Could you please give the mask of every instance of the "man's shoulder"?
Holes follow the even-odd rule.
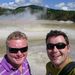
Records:
[[[2,63],[3,60],[3,57],[0,57],[0,75],[5,69],[3,65],[3,61]]]
[[[49,62],[45,65],[47,66],[51,66],[52,64],[53,63]]]
[[[46,69],[49,70],[53,69],[52,63],[50,62],[49,61],[46,65]]]
[[[66,75],[64,74],[71,75],[75,75],[75,62],[73,61],[70,62],[64,67],[63,68],[60,72],[59,75]]]

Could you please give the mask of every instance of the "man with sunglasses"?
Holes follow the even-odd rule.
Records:
[[[31,75],[30,67],[28,62],[26,58],[27,58],[28,48],[28,41],[27,36],[23,33],[19,31],[14,31],[16,32],[12,32],[8,37],[6,41],[6,50],[7,48],[6,53],[0,64],[0,75]]]
[[[47,34],[46,39],[46,47],[48,56],[50,60],[51,61],[47,63],[46,66],[46,75],[75,75],[75,63],[73,63],[69,56],[70,48],[69,50],[70,45],[69,47],[69,41],[67,36],[64,32],[56,30],[52,30]],[[73,68],[70,72],[70,70],[73,66]]]

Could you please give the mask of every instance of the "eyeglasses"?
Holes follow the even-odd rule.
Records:
[[[51,49],[50,50],[54,49],[54,47],[55,45],[57,49],[64,49],[66,45],[65,43],[55,43],[57,44],[48,43],[47,45],[47,49]]]
[[[28,46],[21,48],[14,48],[8,47],[9,52],[12,53],[17,53],[19,51],[22,53],[27,51],[28,50]]]

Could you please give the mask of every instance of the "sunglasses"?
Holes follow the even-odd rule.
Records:
[[[58,49],[63,49],[67,46],[66,45],[65,43],[55,43],[57,44],[48,43],[47,45],[47,49],[53,50],[56,45],[57,50]]]
[[[27,47],[19,48],[14,48],[8,47],[9,52],[12,53],[17,53],[19,51],[22,53],[27,51],[28,49],[28,45]]]

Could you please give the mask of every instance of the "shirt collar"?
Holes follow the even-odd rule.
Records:
[[[7,55],[6,54],[2,60],[2,62],[1,62],[4,68],[8,71],[13,70],[13,71],[18,69],[16,68],[14,68],[10,63],[8,57],[7,59]],[[28,63],[27,59],[25,59],[22,65],[24,69],[28,64]],[[25,67],[24,68],[24,66],[25,66]]]
[[[16,70],[17,69],[13,67],[10,63],[11,62],[7,62],[9,61],[7,57],[7,56],[6,54],[2,60],[2,62],[1,62],[4,68],[8,71],[12,70]]]

